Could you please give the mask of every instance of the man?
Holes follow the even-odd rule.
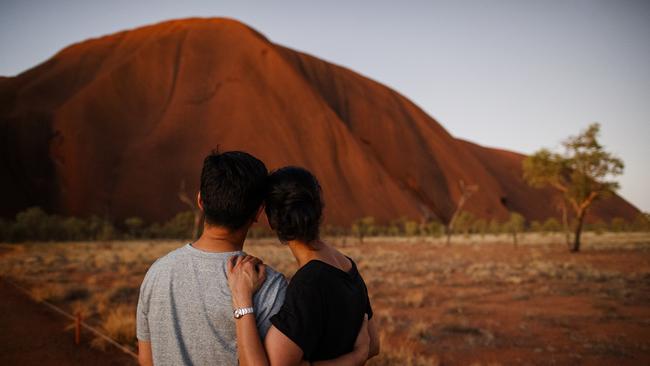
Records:
[[[236,334],[231,297],[226,275],[227,260],[234,255],[243,255],[242,249],[248,230],[260,215],[268,171],[261,161],[244,152],[233,152],[213,153],[205,158],[202,171],[198,204],[205,216],[203,233],[197,241],[175,250],[156,261],[147,272],[141,287],[137,310],[137,336],[139,343],[139,360],[142,365],[237,365]],[[269,318],[278,311],[283,303],[287,284],[283,275],[266,266],[266,280],[254,297],[254,314],[261,337],[265,336],[270,326]]]
[[[200,190],[197,198],[198,204],[205,216],[203,233],[198,240],[173,251],[158,260],[150,267],[141,285],[137,311],[137,334],[139,350],[139,361],[141,365],[238,365],[235,321],[231,296],[226,273],[228,260],[234,256],[246,256],[242,249],[249,228],[258,219],[266,191],[267,169],[261,161],[244,152],[233,151],[222,153],[214,152],[205,158],[201,175]],[[252,309],[238,309],[237,318],[254,316],[260,337],[264,339],[270,327],[270,318],[279,311],[284,301],[287,283],[283,275],[253,259],[256,268],[265,268],[265,280],[254,296]],[[362,363],[368,357],[370,342],[367,324],[365,320],[351,352],[334,360],[324,361],[323,365],[354,365]]]

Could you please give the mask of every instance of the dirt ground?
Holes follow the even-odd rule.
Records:
[[[70,322],[57,313],[34,301],[7,282],[0,278],[0,352],[0,365],[22,365],[26,366],[65,365],[86,365],[109,366],[137,365],[136,359],[110,348],[105,351],[98,350],[89,346],[92,337],[86,332],[82,332],[81,344],[77,346],[73,341],[73,333],[68,327]]]
[[[458,237],[447,247],[441,239],[419,238],[370,238],[361,243],[352,238],[330,240],[341,250],[356,260],[368,285],[382,339],[382,354],[369,363],[376,365],[650,365],[650,234],[586,234],[583,252],[576,254],[569,253],[561,236],[528,234],[516,248],[508,237]],[[105,310],[120,304],[134,310],[138,286],[146,270],[154,260],[184,243],[139,241],[114,243],[36,243],[22,246],[13,255],[0,258],[0,273],[33,288],[34,294],[66,306],[83,306],[97,326],[113,329],[107,322]],[[288,249],[272,240],[256,240],[248,243],[245,250],[261,257],[269,264],[289,276],[297,269]],[[132,328],[132,320],[124,319],[124,328]]]

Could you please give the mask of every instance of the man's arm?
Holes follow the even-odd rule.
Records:
[[[138,361],[141,366],[153,366],[153,362],[151,346],[151,342],[139,340],[138,343]]]

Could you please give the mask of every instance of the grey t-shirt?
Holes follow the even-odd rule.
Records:
[[[243,252],[233,252],[213,253],[201,251],[188,244],[169,253],[155,262],[148,271],[141,286],[137,310],[137,336],[139,340],[151,342],[154,365],[237,365],[238,361],[236,343],[236,334],[231,296],[226,277],[227,261],[231,256],[243,254]],[[267,267],[267,279],[254,296],[254,305],[256,320],[260,334],[264,338],[270,326],[270,317],[278,312],[284,301],[287,283],[283,275]]]

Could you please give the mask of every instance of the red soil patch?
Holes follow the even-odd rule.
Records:
[[[78,346],[74,344],[72,331],[66,329],[70,322],[59,314],[42,305],[35,302],[26,295],[0,278],[0,330],[0,343],[1,347],[0,356],[0,365],[32,365],[36,366],[51,365],[99,365],[112,366],[137,364],[136,360],[118,350],[113,350],[109,345],[109,350],[105,352],[91,348],[89,344],[94,336],[86,332],[82,332],[82,343]]]

